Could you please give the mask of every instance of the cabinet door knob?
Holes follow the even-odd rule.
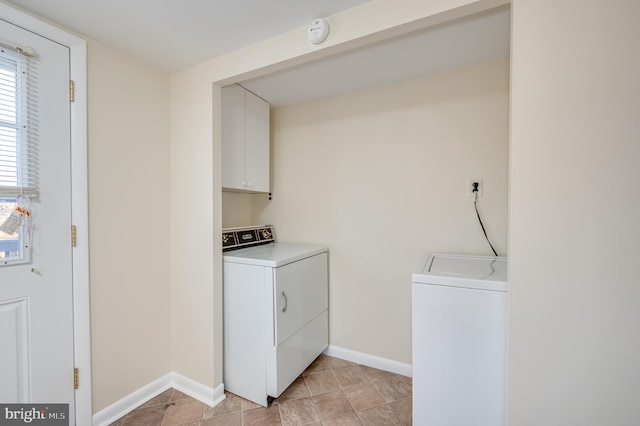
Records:
[[[284,299],[284,305],[282,309],[282,311],[283,313],[287,311],[288,305],[288,300],[286,295],[284,291],[282,291],[282,295]]]

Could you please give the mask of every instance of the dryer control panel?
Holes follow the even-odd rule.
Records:
[[[234,228],[229,228],[223,229],[222,236],[222,243],[223,251],[227,251],[275,242],[273,225],[259,225],[261,226]]]

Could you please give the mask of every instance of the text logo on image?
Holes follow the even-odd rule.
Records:
[[[49,426],[68,426],[68,422],[69,404],[0,404],[0,426],[28,425]]]

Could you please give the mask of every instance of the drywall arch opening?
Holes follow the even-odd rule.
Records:
[[[222,226],[222,195],[220,181],[220,88],[226,85],[262,76],[387,39],[485,11],[509,3],[505,1],[459,1],[445,5],[413,4],[401,10],[380,2],[371,2],[332,17],[335,29],[340,28],[326,47],[316,50],[309,47],[304,38],[304,27],[215,59],[172,76],[172,165],[172,217],[184,217],[183,207],[195,199],[202,201],[202,209],[188,213],[188,221],[182,224],[174,222],[171,232],[172,282],[183,282],[182,277],[190,277],[185,294],[177,285],[172,310],[175,330],[193,326],[201,327],[203,319],[214,323],[212,336],[199,344],[207,348],[196,361],[188,349],[189,344],[203,338],[192,333],[183,337],[180,347],[174,345],[174,369],[205,384],[216,386],[222,382],[222,255],[219,237]],[[212,304],[189,304],[187,294],[192,298],[214,299]],[[207,357],[214,360],[212,372],[204,361]],[[201,184],[210,181],[212,186]],[[213,291],[208,290],[213,281]]]

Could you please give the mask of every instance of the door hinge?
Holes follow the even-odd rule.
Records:
[[[69,100],[70,102],[74,102],[75,96],[75,91],[74,82],[75,81],[71,80],[69,82]]]
[[[72,247],[76,247],[77,242],[76,233],[76,227],[77,226],[73,225],[71,227],[71,243]]]
[[[74,388],[76,391],[79,387],[79,372],[78,368],[74,368]]]

